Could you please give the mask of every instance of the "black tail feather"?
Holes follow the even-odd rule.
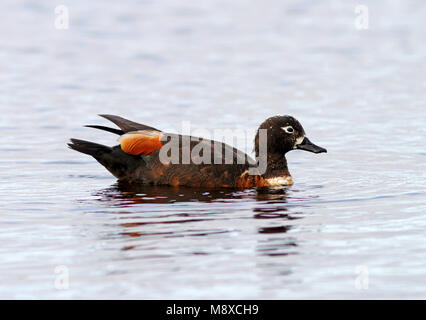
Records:
[[[118,116],[105,114],[99,114],[99,116],[103,117],[109,120],[118,126],[122,131],[126,133],[126,132],[142,130],[150,130],[161,131],[157,129],[149,126],[137,123],[123,118]]]
[[[103,145],[83,140],[75,139],[70,139],[72,143],[68,143],[69,148],[80,152],[86,154],[93,156],[94,158],[98,158],[102,156],[102,155],[106,153],[110,153],[112,150],[110,147]]]
[[[106,126],[92,125],[85,125],[85,127],[88,127],[102,130],[114,133],[118,135],[122,135],[126,133],[125,132],[121,130],[107,127]]]
[[[93,157],[118,179],[131,180],[134,172],[146,163],[140,157],[127,154],[119,146],[111,147],[87,141],[76,139],[71,139],[71,143],[68,143],[69,148]]]

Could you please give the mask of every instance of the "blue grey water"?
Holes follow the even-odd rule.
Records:
[[[0,5],[0,135],[0,297],[15,299],[178,299],[267,299],[347,299],[426,298],[426,26],[426,4],[423,0],[363,1],[368,9],[368,29],[359,29],[358,1],[240,1],[81,1],[31,1],[3,0]],[[124,188],[94,159],[66,148],[66,142],[72,137],[113,145],[117,143],[115,135],[81,127],[85,124],[108,124],[98,113],[115,114],[166,130],[188,121],[194,129],[233,128],[254,131],[265,118],[278,114],[291,114],[301,121],[311,141],[328,149],[327,155],[293,151],[287,156],[295,184],[278,192],[222,191],[159,187]],[[69,29],[55,28],[55,8],[63,3],[69,11]]]

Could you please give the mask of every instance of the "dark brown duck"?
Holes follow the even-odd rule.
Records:
[[[93,125],[86,126],[111,132],[120,135],[119,145],[111,147],[77,139],[71,139],[70,148],[92,156],[118,179],[125,182],[161,185],[200,187],[218,187],[245,188],[284,185],[289,185],[293,183],[291,176],[288,169],[285,154],[293,149],[300,149],[315,153],[328,152],[323,148],[315,145],[309,141],[301,124],[294,118],[290,116],[275,116],[267,119],[258,128],[254,143],[257,161],[253,160],[246,154],[224,143],[200,138],[166,133],[152,127],[130,121],[121,117],[112,115],[100,115],[116,124],[121,129],[116,129],[103,126]]]

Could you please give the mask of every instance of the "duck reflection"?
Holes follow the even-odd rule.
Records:
[[[95,194],[100,201],[108,201],[118,206],[126,206],[130,204],[159,203],[165,204],[179,202],[210,202],[220,200],[234,200],[246,198],[252,198],[256,194],[254,190],[242,191],[238,191],[230,189],[193,188],[188,187],[156,186],[137,184],[132,184],[124,182],[118,182],[109,188],[101,191]]]
[[[275,257],[295,254],[296,239],[286,234],[293,228],[292,221],[301,218],[299,212],[295,212],[294,205],[288,204],[288,189],[252,189],[241,191],[229,189],[208,189],[132,184],[120,182],[96,193],[97,199],[103,202],[108,202],[108,206],[120,207],[120,225],[123,229],[119,235],[134,239],[138,238],[142,239],[188,237],[202,236],[205,238],[212,237],[212,241],[218,241],[218,234],[229,234],[224,236],[223,240],[227,242],[230,232],[234,234],[252,232],[253,228],[258,235],[263,235],[257,240],[256,251],[258,256],[267,257]],[[122,250],[132,250],[139,247],[143,242],[137,241],[138,245],[126,245]],[[252,211],[253,223],[248,222],[247,210]],[[165,204],[158,206],[146,206],[142,204]],[[191,202],[200,203],[199,205],[185,205]],[[200,254],[200,250],[194,250],[193,254]],[[203,203],[212,203],[204,206]],[[210,251],[206,249],[203,253]]]
[[[258,193],[256,199],[259,203],[253,209],[255,219],[264,220],[266,221],[256,229],[259,234],[263,234],[266,236],[259,240],[256,248],[259,256],[275,257],[296,254],[295,248],[297,244],[295,237],[289,237],[286,233],[293,228],[291,221],[301,218],[300,213],[293,210],[289,210],[287,189],[279,189],[277,190],[263,190]],[[276,268],[280,269],[280,263],[277,261],[274,262]],[[268,261],[270,266],[271,261]]]
[[[288,209],[287,200],[287,189],[263,189],[258,191],[256,198],[260,205],[253,207],[254,217],[256,219],[273,219],[287,222],[290,220],[300,219],[294,211],[290,213]],[[280,225],[282,226],[260,227],[258,229],[258,233],[285,233],[292,228],[290,225]]]

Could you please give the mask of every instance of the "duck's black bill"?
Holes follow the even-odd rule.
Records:
[[[327,151],[326,149],[316,145],[312,143],[309,139],[305,137],[301,144],[297,145],[296,148],[299,149],[315,153],[326,153]]]

